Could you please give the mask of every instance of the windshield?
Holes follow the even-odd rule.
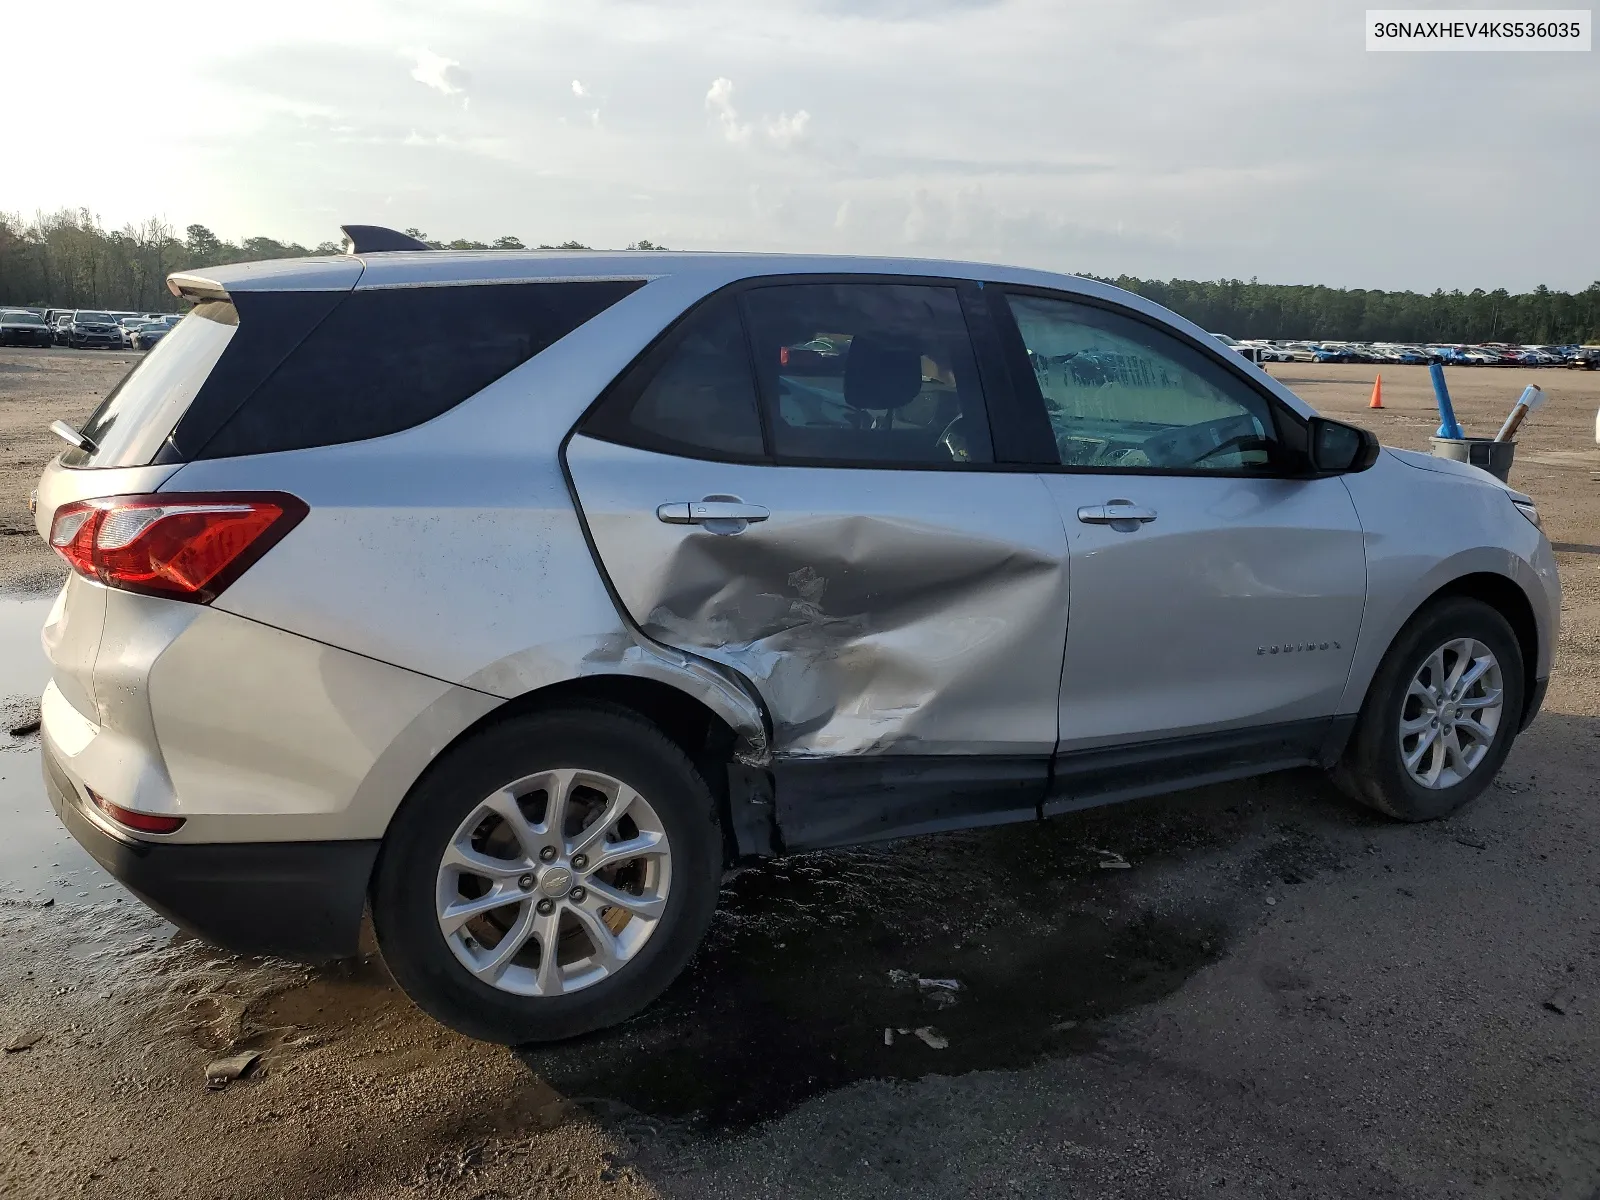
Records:
[[[98,447],[92,454],[76,448],[67,450],[60,461],[68,467],[115,467],[147,464],[154,458],[160,446],[207,379],[237,330],[238,313],[230,302],[208,302],[197,306],[188,319],[173,328],[105,398],[82,428],[83,434]]]
[[[18,311],[8,311],[0,315],[5,322],[15,324],[29,324],[44,325],[44,321],[37,315],[30,312]]]
[[[100,312],[79,311],[75,314],[74,320],[81,323],[111,323],[112,320],[108,313]]]

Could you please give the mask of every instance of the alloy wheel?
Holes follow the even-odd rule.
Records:
[[[547,997],[583,990],[612,975],[637,956],[661,922],[671,882],[672,855],[664,826],[647,800],[621,780],[599,772],[564,767],[517,779],[481,801],[458,827],[444,850],[437,876],[437,916],[440,931],[458,961],[482,982],[513,994]]]
[[[1482,642],[1471,638],[1449,640],[1426,657],[1407,689],[1399,720],[1399,744],[1403,767],[1413,781],[1428,789],[1444,789],[1462,782],[1488,755],[1502,719],[1503,683],[1500,665],[1493,652]]]

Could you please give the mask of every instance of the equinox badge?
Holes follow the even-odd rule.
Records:
[[[1341,648],[1341,644],[1337,641],[1324,641],[1319,643],[1303,643],[1266,646],[1258,646],[1256,653],[1260,655],[1314,651],[1325,651],[1331,649],[1337,650]]]

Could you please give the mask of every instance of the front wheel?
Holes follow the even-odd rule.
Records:
[[[568,1038],[625,1020],[654,1000],[684,968],[710,922],[720,880],[721,844],[715,804],[702,778],[680,749],[651,724],[621,707],[598,704],[517,718],[490,728],[449,750],[411,791],[390,827],[375,872],[371,903],[379,948],[396,981],[428,1014],[470,1037],[511,1045]]]
[[[1453,597],[1426,607],[1401,631],[1377,671],[1335,778],[1342,789],[1359,801],[1399,820],[1424,821],[1446,816],[1473,800],[1487,787],[1504,762],[1519,727],[1524,698],[1524,665],[1520,645],[1505,618],[1488,604],[1466,597]]]

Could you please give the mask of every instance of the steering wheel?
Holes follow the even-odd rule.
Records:
[[[1226,449],[1236,448],[1242,444],[1241,439],[1260,440],[1261,436],[1254,422],[1248,415],[1241,413],[1163,432],[1146,439],[1140,447],[1152,466],[1177,468],[1193,466]]]
[[[970,460],[970,449],[963,428],[964,415],[958,415],[943,430],[934,444],[945,451],[953,462],[966,462]]]
[[[1270,442],[1253,432],[1248,434],[1241,434],[1228,439],[1213,447],[1194,459],[1192,465],[1197,465],[1218,454],[1233,449],[1252,449],[1269,450]]]

